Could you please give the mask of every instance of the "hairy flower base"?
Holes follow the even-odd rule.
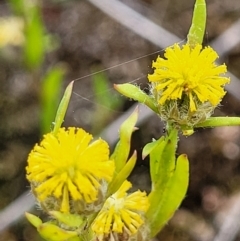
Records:
[[[166,101],[164,105],[158,105],[158,111],[160,118],[164,121],[169,121],[178,125],[179,126],[188,126],[193,127],[199,123],[203,122],[211,116],[215,108],[215,107],[211,105],[211,103],[207,101],[207,102],[202,103],[198,100],[197,99],[195,100],[196,106],[196,111],[192,113],[189,109],[189,101],[187,98],[183,98],[183,100],[172,100]],[[157,94],[153,89],[153,93]]]
[[[209,103],[214,108],[218,105],[225,94],[223,87],[225,84],[229,83],[229,78],[223,77],[220,75],[226,73],[226,65],[221,65],[217,66],[215,62],[218,57],[217,53],[210,47],[207,47],[203,49],[201,45],[196,45],[192,50],[188,44],[187,44],[182,47],[176,44],[172,47],[167,48],[164,55],[166,59],[159,57],[153,63],[154,73],[147,76],[149,80],[152,83],[153,93],[159,105],[164,105],[171,101],[179,101],[176,106],[185,105],[189,113],[195,113],[200,105],[200,104]]]
[[[149,240],[149,229],[146,225],[142,225],[135,234],[130,235],[128,231],[124,228],[122,233],[112,232],[108,234],[105,234],[99,235],[93,239],[91,240],[98,241],[145,241]]]
[[[97,237],[101,240],[110,235],[120,235],[131,236],[137,233],[140,227],[144,224],[144,220],[143,216],[147,210],[149,205],[147,196],[145,192],[137,191],[131,194],[127,195],[126,191],[131,187],[131,182],[125,181],[117,192],[108,198],[105,203],[102,209],[94,221],[92,226],[92,230],[96,233]]]
[[[66,130],[62,127],[55,137],[52,133],[45,135],[41,143],[36,145],[29,155],[27,169],[27,178],[30,182],[33,188],[33,191],[39,202],[46,206],[44,208],[53,208],[50,210],[59,210],[65,212],[70,212],[70,207],[83,206],[83,202],[88,205],[94,203],[99,197],[99,190],[103,189],[101,184],[111,181],[114,170],[114,162],[109,159],[109,148],[107,143],[100,139],[90,143],[92,136],[81,129],[77,128],[69,128]]]

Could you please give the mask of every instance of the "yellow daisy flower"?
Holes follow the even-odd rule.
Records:
[[[45,135],[41,143],[36,145],[29,155],[28,159],[27,174],[27,179],[32,183],[33,191],[40,203],[50,199],[53,202],[58,202],[60,211],[66,212],[70,212],[70,201],[82,201],[88,204],[96,201],[101,184],[105,181],[110,182],[112,178],[115,167],[113,161],[109,160],[109,148],[107,143],[100,139],[90,143],[93,137],[82,129],[72,127],[67,129],[61,128],[55,137],[52,133]]]
[[[224,91],[223,86],[229,82],[229,78],[220,76],[227,71],[225,64],[217,66],[214,61],[218,58],[217,53],[210,47],[206,47],[203,49],[201,45],[196,45],[192,50],[188,44],[181,47],[177,44],[172,47],[168,47],[165,52],[165,59],[158,57],[155,63],[153,62],[154,73],[149,75],[148,76],[149,81],[152,82],[154,91],[157,92],[157,100],[160,105],[164,105],[167,101],[180,99],[183,101],[187,99],[189,106],[190,112],[193,113],[197,110],[198,103],[210,102],[211,105],[215,107],[219,104],[226,92]]]
[[[109,235],[125,235],[130,236],[136,234],[141,226],[144,224],[144,220],[143,216],[147,210],[149,206],[148,199],[145,192],[137,191],[129,195],[125,192],[133,185],[129,182],[125,181],[117,192],[108,198],[105,203],[103,207],[94,221],[92,225],[92,230],[97,236],[100,241],[105,237]]]

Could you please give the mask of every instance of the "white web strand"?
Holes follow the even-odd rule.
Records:
[[[163,48],[163,49],[152,52],[148,54],[143,55],[123,62],[107,68],[94,72],[90,74],[85,75],[81,77],[73,79],[72,81],[76,82],[87,78],[92,77],[98,74],[103,73],[108,71],[134,62],[148,57],[154,55],[161,53],[165,51],[165,48]],[[107,107],[100,104],[95,101],[91,100],[94,96],[104,94],[105,92],[112,91],[114,87],[110,87],[100,92],[91,94],[92,95],[84,96],[84,95],[77,92],[78,91],[73,91],[73,95],[74,95],[80,98],[78,101],[82,100],[87,101],[95,105],[102,106],[100,107],[106,108],[108,108]],[[125,82],[127,83],[131,83],[131,84],[135,83],[140,80],[144,78],[147,78],[147,73],[142,73],[141,76],[137,77],[130,81]],[[179,44],[181,44],[185,42],[185,40],[183,40],[178,43]],[[149,71],[153,70],[151,69],[153,68],[149,67]],[[112,111],[117,112],[119,111],[117,111],[112,109]]]

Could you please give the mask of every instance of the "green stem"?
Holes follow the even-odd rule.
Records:
[[[194,128],[197,127],[213,127],[230,126],[236,126],[240,125],[240,117],[211,117],[205,121],[194,126]]]

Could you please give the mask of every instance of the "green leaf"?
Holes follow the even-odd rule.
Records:
[[[191,27],[190,28],[188,35],[188,43],[192,48],[195,47],[196,44],[200,44],[201,46],[205,32],[206,22],[206,5],[205,0],[196,0],[194,10]]]
[[[108,188],[108,195],[106,196],[109,196],[116,192],[120,187],[122,184],[128,177],[131,173],[136,163],[137,158],[137,154],[135,150],[133,154],[131,157],[120,171],[115,177],[111,183],[110,184]]]
[[[76,214],[64,213],[57,211],[50,211],[49,214],[53,216],[56,220],[60,221],[61,223],[73,228],[80,227],[83,223],[84,222],[82,217]]]
[[[48,133],[52,125],[53,120],[54,120],[58,105],[61,89],[64,74],[65,74],[66,70],[65,66],[61,65],[54,66],[56,67],[51,68],[49,72],[47,73],[42,82],[41,99],[41,131],[44,135],[44,133]]]
[[[54,224],[47,222],[48,223],[44,223],[37,228],[38,231],[41,236],[45,239],[49,241],[64,241],[71,240],[72,238],[76,238],[78,239],[77,240],[81,240],[78,237],[78,233],[74,231],[68,231],[63,229],[59,227]],[[75,241],[76,239],[74,239]]]
[[[158,144],[152,151],[150,154],[150,170],[152,185],[152,189],[149,195],[150,206],[148,210],[147,214],[150,218],[156,212],[156,208],[158,208],[158,205],[161,201],[162,193],[164,192],[167,185],[172,175],[175,168],[175,156],[177,140],[177,130],[172,129],[169,136],[163,139],[161,138]]]
[[[187,159],[185,155],[181,155],[176,162],[175,157],[178,139],[178,131],[170,126],[168,130],[169,135],[164,138],[162,137],[151,146],[148,146],[144,153],[150,153],[150,168],[152,184],[152,189],[149,195],[150,206],[147,212],[147,218],[150,225],[151,235],[153,237],[158,233],[163,226],[171,217],[175,211],[179,206],[185,195],[187,189],[188,183],[188,164]]]
[[[155,144],[153,149],[151,150],[150,155],[150,173],[152,185],[152,189],[154,189],[156,185],[157,182],[159,182],[159,172],[161,172],[162,171],[158,169],[161,167],[160,164],[162,160],[162,153],[166,145],[166,142],[164,137],[162,138],[161,138],[157,141],[153,144]]]
[[[152,142],[145,145],[142,152],[142,159],[144,160],[146,157],[147,156],[153,151],[153,149],[157,148],[155,147],[159,145],[159,142],[162,142],[164,138],[163,136],[158,140],[156,140]]]
[[[155,148],[153,154],[156,156],[160,156],[159,162],[156,163],[156,171],[155,169],[156,182],[152,182],[153,188],[153,189],[157,189],[158,188],[161,190],[165,185],[172,173],[172,172],[175,168],[175,157],[178,139],[178,131],[175,129],[171,129],[169,134],[166,138],[163,146],[160,141],[160,147],[159,149]],[[151,155],[150,158],[151,160]]]
[[[115,84],[114,87],[117,91],[127,97],[135,100],[146,105],[156,113],[158,113],[158,109],[155,103],[154,98],[148,95],[144,92],[138,87],[134,85],[130,84],[126,83],[128,84]]]
[[[67,110],[71,95],[74,81],[72,81],[67,87],[64,93],[64,95],[59,105],[55,119],[54,125],[53,134],[56,135],[58,131],[61,126],[65,116]]]
[[[129,153],[130,152],[131,138],[133,132],[136,128],[135,127],[136,121],[137,123],[138,113],[138,108],[136,108],[132,114],[124,121],[120,128],[120,139],[117,145],[116,146],[114,151],[111,157],[115,162],[115,170],[116,174],[120,172],[120,171],[124,166],[128,159]]]
[[[159,195],[159,190],[156,189],[152,195],[157,199],[159,199],[159,203],[155,204],[155,212],[151,212],[151,216],[148,212],[148,218],[150,226],[151,233],[151,237],[153,237],[157,234],[173,215],[180,205],[185,196],[188,187],[189,177],[189,165],[188,160],[186,155],[182,155],[177,158],[176,168],[164,189],[161,193],[161,197],[157,198]],[[150,203],[152,207],[152,202],[150,199]]]
[[[27,219],[33,226],[37,228],[42,224],[42,220],[36,216],[27,212],[26,211],[25,215]]]

